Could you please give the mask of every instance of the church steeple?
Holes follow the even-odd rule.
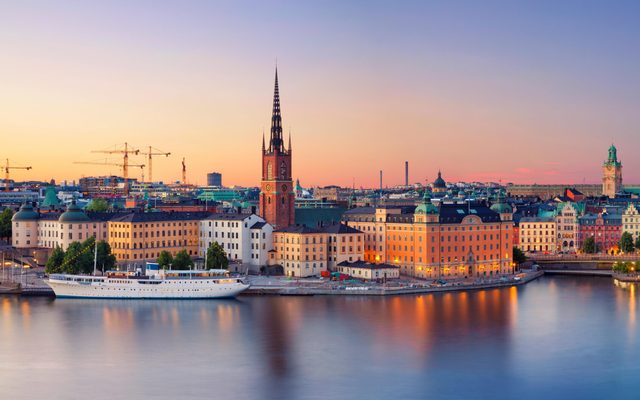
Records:
[[[279,151],[284,153],[284,142],[282,132],[282,120],[281,116],[279,92],[277,67],[276,66],[275,77],[274,94],[271,127],[269,151]]]

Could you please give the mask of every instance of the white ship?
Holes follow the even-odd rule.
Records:
[[[195,299],[228,298],[233,297],[250,287],[241,278],[231,277],[227,270],[159,270],[156,264],[148,263],[144,274],[139,270],[135,272],[125,272],[111,271],[102,276],[94,276],[59,274],[52,274],[45,282],[54,290],[56,297],[83,298],[138,299]]]

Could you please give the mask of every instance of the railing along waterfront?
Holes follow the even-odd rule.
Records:
[[[532,254],[527,254],[528,259],[535,262],[538,261],[575,261],[573,262],[587,261],[640,261],[640,256],[636,254],[620,255],[590,254],[558,254],[554,255]]]

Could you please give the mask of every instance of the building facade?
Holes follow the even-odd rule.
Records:
[[[604,212],[597,214],[589,213],[579,218],[579,226],[578,245],[580,248],[588,237],[593,237],[595,241],[597,252],[602,253],[615,254],[618,250],[618,246],[622,230],[622,215]]]
[[[617,148],[612,144],[608,151],[608,159],[603,163],[602,194],[605,196],[612,198],[622,190],[622,163],[617,158]]]
[[[555,218],[524,217],[520,219],[519,228],[519,248],[525,252],[542,252],[546,254],[553,254],[557,252],[556,237],[557,228]]]
[[[573,203],[569,202],[564,202],[559,207],[557,216],[555,217],[557,230],[557,251],[562,252],[574,252],[577,250],[578,236],[578,219],[579,213]]]
[[[640,215],[637,208],[635,204],[630,203],[624,211],[622,215],[622,228],[623,232],[628,232],[632,235],[634,239],[634,244],[640,235]]]
[[[198,255],[204,259],[208,247],[215,242],[221,245],[230,261],[245,264],[257,271],[260,266],[267,265],[268,252],[272,249],[272,234],[273,228],[260,217],[254,214],[230,214],[213,214],[199,222],[199,236]]]
[[[275,228],[280,229],[293,225],[295,221],[294,208],[295,194],[292,177],[292,159],[291,136],[289,136],[288,148],[285,148],[282,126],[277,69],[276,71],[272,117],[269,144],[267,148],[264,137],[262,147],[262,177],[260,197],[260,214],[263,219]]]
[[[371,210],[351,210],[344,214],[344,222],[364,232],[365,248],[365,261],[391,264],[399,267],[402,274],[426,279],[443,278],[485,277],[511,273],[513,269],[512,257],[513,245],[513,222],[510,217],[511,209],[506,207],[504,215],[491,209],[483,203],[433,204],[427,192],[421,204],[411,211],[406,208],[386,208]]]

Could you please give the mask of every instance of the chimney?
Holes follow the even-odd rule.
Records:
[[[379,172],[379,183],[380,193],[382,193],[383,185],[383,172],[381,169]]]
[[[408,161],[405,161],[405,186],[409,186],[409,165]]]

